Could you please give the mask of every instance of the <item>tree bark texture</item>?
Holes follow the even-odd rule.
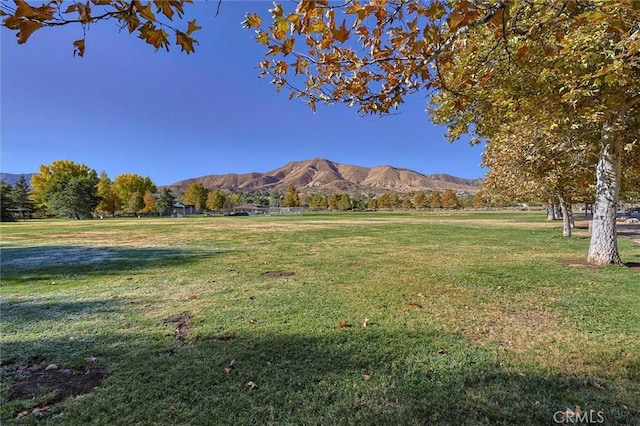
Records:
[[[571,237],[571,219],[572,213],[570,204],[563,195],[559,196],[559,201],[562,213],[563,229],[563,237]]]
[[[588,263],[596,265],[622,264],[618,250],[617,239],[616,221],[618,200],[621,180],[621,168],[622,146],[621,140],[617,137],[609,125],[604,125],[601,150],[596,170],[596,196],[593,214],[593,224],[588,256]]]

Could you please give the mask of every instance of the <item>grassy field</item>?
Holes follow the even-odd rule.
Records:
[[[154,424],[401,425],[554,424],[576,420],[602,424],[640,424],[640,275],[637,270],[615,267],[593,268],[584,265],[589,240],[581,236],[563,240],[558,223],[547,223],[543,213],[389,213],[304,215],[275,217],[217,217],[75,221],[34,221],[1,225],[1,424]],[[640,263],[640,246],[621,238],[620,247],[624,262]]]

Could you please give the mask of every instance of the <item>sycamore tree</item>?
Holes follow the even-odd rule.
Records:
[[[266,22],[258,13],[248,13],[243,26],[256,31],[256,41],[265,47],[265,57],[259,64],[263,76],[269,76],[277,90],[286,90],[291,98],[302,98],[313,111],[318,103],[342,103],[356,108],[360,114],[386,114],[394,111],[413,92],[430,96],[434,121],[447,125],[451,141],[470,133],[473,141],[497,139],[504,122],[512,123],[525,114],[539,127],[552,127],[543,117],[557,110],[564,120],[580,128],[597,128],[597,136],[574,141],[589,151],[596,149],[598,160],[590,169],[595,176],[595,207],[588,261],[594,264],[621,264],[616,238],[615,217],[623,175],[622,164],[624,155],[639,157],[638,134],[640,63],[640,7],[638,1],[532,0],[345,0],[337,3],[326,0],[306,0],[283,4],[275,3]],[[175,31],[176,42],[187,54],[194,50],[191,35],[198,27],[193,20],[182,33],[157,18],[168,19],[180,14],[186,1],[98,0],[68,5],[54,1],[38,7],[16,0],[13,7],[2,2],[3,26],[15,31],[20,43],[26,42],[31,33],[44,27],[79,23],[82,27],[101,19],[112,19],[157,48],[169,46],[167,30]],[[84,54],[84,37],[74,43],[77,54]]]
[[[512,122],[524,113],[539,118],[534,112],[559,110],[566,120],[574,120],[577,127],[588,126],[598,128],[598,138],[582,141],[588,151],[594,145],[598,152],[597,166],[591,168],[596,177],[596,199],[593,230],[588,259],[593,264],[621,264],[616,238],[615,217],[622,177],[621,168],[623,150],[638,156],[638,128],[635,123],[638,112],[640,69],[640,9],[637,2],[531,1],[519,0],[427,2],[404,0],[372,0],[368,2],[347,1],[338,5],[327,1],[298,1],[296,9],[288,11],[280,4],[271,9],[272,17],[266,25],[258,14],[248,14],[244,25],[256,30],[256,40],[265,46],[266,54],[260,66],[278,90],[286,89],[291,96],[305,99],[312,110],[319,103],[346,103],[365,115],[390,113],[412,93],[433,94],[431,111],[437,123],[448,125],[451,140],[469,132],[476,140],[491,140],[504,122]],[[550,126],[546,121],[536,121],[538,127]]]
[[[589,201],[593,199],[595,177],[590,167],[597,162],[597,151],[593,145],[583,145],[587,134],[582,134],[580,138],[566,131],[560,131],[558,127],[551,129],[537,126],[535,122],[529,122],[525,117],[513,123],[505,123],[498,134],[494,136],[488,144],[484,153],[482,164],[490,168],[483,186],[495,195],[502,195],[505,199],[527,202],[539,202],[548,200],[554,212],[553,204],[557,201],[561,208],[563,221],[563,236],[570,237],[573,224],[572,204],[576,201]]]
[[[85,52],[86,36],[89,26],[99,21],[115,20],[120,29],[126,29],[157,49],[163,48],[169,50],[171,43],[169,32],[173,33],[175,44],[188,54],[194,51],[194,44],[198,44],[191,34],[200,29],[195,20],[188,22],[186,28],[179,29],[173,22],[174,17],[181,18],[184,13],[184,6],[193,0],[159,0],[147,1],[135,0],[131,1],[119,0],[94,0],[66,2],[60,0],[44,1],[34,1],[14,0],[14,2],[4,1],[0,3],[0,14],[3,18],[2,25],[7,28],[16,32],[17,42],[21,44],[26,42],[34,32],[43,28],[64,26],[70,24],[82,26],[82,37],[73,42],[74,55],[83,56]]]

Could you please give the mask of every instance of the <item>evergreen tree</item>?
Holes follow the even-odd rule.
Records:
[[[10,212],[8,210],[9,208],[13,208],[13,204],[12,193],[13,189],[11,185],[7,184],[6,182],[0,181],[0,221],[4,222],[9,221],[13,221],[14,219]]]
[[[156,204],[157,210],[161,216],[166,216],[171,215],[174,205],[176,198],[168,187],[164,187],[158,199]]]
[[[15,208],[32,209],[32,203],[29,197],[30,193],[30,187],[24,175],[21,175],[17,182],[15,184],[13,188],[12,193],[13,204]]]

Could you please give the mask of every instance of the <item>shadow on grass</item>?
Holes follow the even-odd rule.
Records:
[[[147,334],[111,333],[96,336],[88,347],[86,343],[43,340],[30,345],[15,341],[9,352],[36,355],[43,348],[96,355],[112,375],[92,395],[64,405],[64,421],[73,424],[121,422],[125,424],[356,424],[360,425],[409,424],[423,425],[532,424],[555,424],[569,408],[574,414],[587,412],[592,420],[604,419],[605,424],[637,424],[640,414],[630,382],[607,383],[604,379],[560,374],[531,369],[517,370],[503,366],[492,351],[474,346],[461,337],[412,332],[389,333],[373,328],[340,329],[315,336],[238,334],[230,340],[220,341],[214,336],[202,335],[192,346],[180,344],[171,337],[170,325],[159,323],[156,330]],[[3,410],[4,421],[15,418],[16,413]],[[60,412],[55,409],[46,415],[53,419]]]
[[[17,299],[12,299],[0,304],[1,313],[0,322],[7,323],[22,324],[44,320],[67,321],[89,315],[105,315],[123,312],[119,306],[121,302],[117,300],[62,301],[47,300]]]
[[[3,248],[1,262],[3,280],[7,283],[26,277],[31,279],[54,280],[60,277],[78,275],[101,275],[116,274],[128,271],[145,269],[151,267],[191,263],[223,253],[223,250],[214,250],[144,247],[140,248],[120,247],[57,246],[13,247]]]

